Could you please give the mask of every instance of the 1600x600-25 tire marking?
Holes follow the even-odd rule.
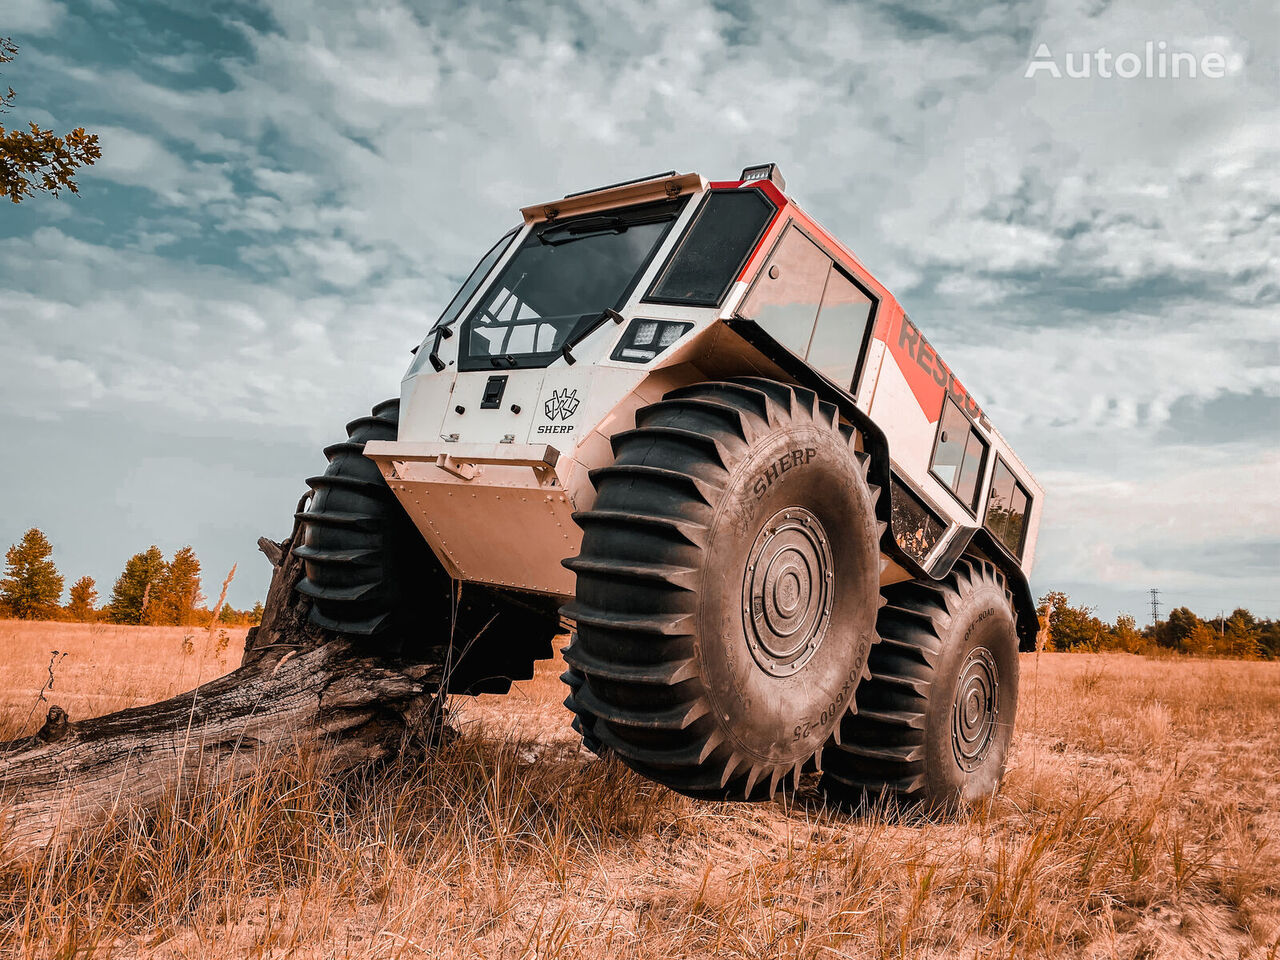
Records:
[[[866,481],[867,461],[834,408],[806,390],[757,377],[682,387],[636,413],[636,428],[613,436],[614,463],[591,474],[598,496],[591,510],[574,515],[584,530],[582,551],[564,564],[577,574],[576,599],[563,610],[578,627],[566,655],[571,707],[589,747],[607,747],[640,773],[690,795],[754,797],[772,793],[787,776],[805,770],[851,705],[875,637],[880,562],[874,488]]]

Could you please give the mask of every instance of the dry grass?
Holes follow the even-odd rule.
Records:
[[[167,698],[224,673],[238,664],[247,627],[208,630],[202,627],[149,627],[103,624],[0,620],[0,741],[31,734],[42,724],[48,704],[56,703],[68,711],[73,721]],[[53,689],[46,689],[53,671]],[[224,633],[228,642],[218,647]],[[41,690],[48,703],[41,702]]]
[[[0,950],[27,957],[635,957],[1118,957],[1276,957],[1280,952],[1280,783],[1280,664],[1146,660],[1122,655],[1045,655],[1023,659],[1024,695],[1007,788],[992,803],[958,818],[933,822],[826,810],[813,794],[757,805],[695,803],[580,751],[564,714],[556,662],[507,697],[460,701],[460,738],[430,759],[336,778],[299,754],[235,788],[214,785],[147,818],[122,818],[35,862],[0,865]],[[179,634],[155,629],[96,636],[91,647],[99,665],[78,677],[100,698],[116,683],[128,688],[102,709],[167,695],[185,684]],[[73,650],[59,674],[56,701],[75,703],[73,626],[46,626],[38,638],[0,623],[6,710],[26,713],[52,648]]]

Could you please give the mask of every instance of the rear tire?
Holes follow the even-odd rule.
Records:
[[[841,723],[840,742],[829,744],[824,754],[823,790],[838,800],[857,803],[896,802],[943,810],[993,794],[1003,778],[1016,710],[1018,685],[1018,643],[1012,597],[1003,574],[988,561],[967,557],[941,582],[912,581],[884,588],[887,601],[877,621],[880,640],[870,656],[871,679],[860,687],[856,699],[857,710]]]
[[[553,638],[560,629],[556,601],[534,595],[508,594],[475,584],[463,585],[453,620],[455,586],[387,485],[375,463],[362,455],[366,441],[397,439],[400,401],[387,400],[347,426],[348,439],[325,449],[329,464],[324,474],[307,480],[313,492],[310,502],[297,516],[300,528],[294,553],[304,560],[304,576],[296,590],[311,603],[310,621],[377,653],[450,667],[448,693],[506,693],[512,681],[531,678],[535,660],[551,658]]]
[[[643,775],[691,796],[753,798],[772,795],[782,781],[808,767],[852,701],[875,636],[881,528],[874,515],[877,490],[866,481],[867,456],[855,450],[852,429],[810,391],[763,379],[748,378],[682,387],[636,413],[637,428],[613,436],[614,464],[592,472],[598,496],[592,509],[575,515],[584,532],[581,554],[563,563],[577,574],[576,598],[563,612],[578,625],[566,654],[571,705],[588,746],[602,745]]]

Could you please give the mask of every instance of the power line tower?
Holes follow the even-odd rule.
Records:
[[[1151,608],[1153,625],[1159,626],[1159,595],[1160,591],[1156,588],[1151,588],[1149,592],[1151,599]]]

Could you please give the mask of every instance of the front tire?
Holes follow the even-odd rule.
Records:
[[[455,585],[394,496],[376,464],[363,455],[366,441],[397,439],[400,401],[393,399],[376,405],[370,414],[347,424],[347,439],[324,449],[329,462],[325,472],[306,481],[313,491],[310,501],[297,515],[299,541],[292,551],[304,560],[304,573],[295,590],[310,604],[309,620],[371,652],[449,668],[448,693],[506,693],[512,681],[532,678],[535,660],[551,658],[559,623],[556,600],[533,595],[504,592],[478,584],[464,584],[455,601]]]
[[[913,581],[887,587],[878,625],[880,640],[870,658],[871,679],[857,691],[857,710],[842,722],[839,743],[832,742],[824,754],[823,790],[840,801],[868,803],[883,800],[945,810],[995,793],[1003,777],[1015,718],[1018,688],[1018,644],[1012,598],[1003,574],[989,561],[967,557],[940,583]]]
[[[571,705],[588,746],[607,748],[643,775],[693,797],[770,796],[788,775],[800,776],[851,704],[875,638],[881,526],[875,518],[876,489],[867,483],[867,456],[855,450],[853,431],[810,391],[763,379],[748,378],[683,387],[636,413],[637,428],[613,436],[615,463],[592,473],[598,496],[592,509],[574,516],[585,531],[581,553],[564,564],[577,574],[576,598],[564,611],[578,626],[567,651]]]

